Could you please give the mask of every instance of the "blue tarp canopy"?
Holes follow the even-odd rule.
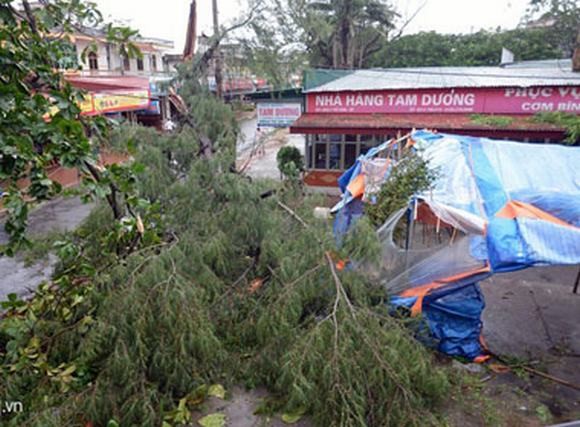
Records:
[[[403,306],[414,307],[414,313],[422,312],[441,352],[473,358],[483,351],[475,337],[479,337],[481,325],[479,318],[484,305],[476,281],[495,273],[508,272],[535,266],[580,264],[580,148],[553,144],[534,144],[438,133],[423,130],[414,132],[410,137],[414,149],[429,162],[429,167],[437,171],[437,178],[430,191],[414,195],[411,208],[417,221],[417,205],[423,205],[440,222],[462,234],[451,244],[435,248],[430,252],[409,254],[392,244],[392,234],[379,230],[385,240],[383,282],[388,290],[397,295],[391,302]],[[336,213],[335,232],[339,235],[346,232],[357,218],[364,214],[364,204],[373,201],[369,194],[372,177],[365,174],[376,155],[391,149],[395,141],[387,142],[363,155],[339,180],[343,198],[332,210]],[[388,179],[389,170],[384,173],[384,180]],[[397,165],[394,159],[388,166]]]

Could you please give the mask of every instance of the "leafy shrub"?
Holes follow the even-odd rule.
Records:
[[[542,113],[538,113],[531,119],[537,123],[547,123],[559,126],[565,129],[567,137],[564,142],[565,142],[571,145],[577,144],[580,140],[580,118],[578,115],[574,114],[559,112],[544,112]]]
[[[303,157],[298,148],[291,146],[285,146],[280,149],[277,154],[277,162],[280,173],[284,176],[288,178],[296,178],[299,176],[300,172],[304,170],[304,166]]]

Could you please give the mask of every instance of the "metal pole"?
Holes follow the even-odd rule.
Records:
[[[578,289],[580,284],[580,268],[579,270],[576,279],[575,284],[573,289],[573,293],[576,294],[578,293]]]

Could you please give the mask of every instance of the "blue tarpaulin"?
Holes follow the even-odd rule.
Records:
[[[491,274],[518,270],[534,266],[580,264],[580,147],[526,143],[417,131],[411,137],[417,150],[439,174],[431,190],[412,198],[426,206],[437,220],[460,232],[461,236],[448,245],[429,251],[403,251],[390,241],[385,243],[383,282],[388,290],[396,294],[390,299],[393,305],[415,308],[414,312],[421,312],[429,327],[432,340],[441,352],[473,359],[483,351],[480,344],[481,314],[485,304],[477,282]],[[344,197],[332,210],[337,213],[334,232],[341,236],[364,212],[364,203],[348,190],[350,183],[362,174],[361,161],[370,159],[394,143],[387,142],[365,154],[338,180]],[[392,239],[392,234],[385,233],[382,227],[378,234]]]

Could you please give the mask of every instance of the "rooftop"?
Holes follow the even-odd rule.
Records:
[[[316,69],[306,74],[304,93],[351,91],[370,90],[455,88],[503,87],[564,86],[580,86],[580,73],[572,71],[571,59],[564,60],[528,61],[499,66],[457,67],[435,67],[347,70],[334,70]]]

